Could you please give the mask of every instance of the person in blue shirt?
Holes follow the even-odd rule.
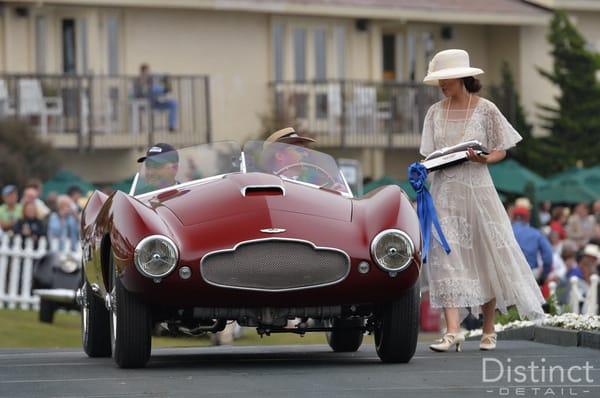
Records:
[[[142,64],[140,67],[140,74],[134,82],[134,96],[137,98],[148,98],[153,109],[168,111],[168,123],[169,131],[174,132],[177,127],[177,114],[178,108],[176,100],[164,97],[169,93],[170,89],[166,79],[162,79],[158,76],[152,75],[148,64]]]
[[[547,277],[552,270],[553,254],[551,245],[549,241],[542,232],[535,228],[531,227],[529,223],[530,217],[530,209],[518,206],[513,211],[513,221],[512,226],[517,241],[527,261],[535,275],[537,280],[540,285],[544,283]],[[542,262],[542,270],[539,269],[538,254],[541,258]]]
[[[48,221],[47,232],[48,239],[52,240],[56,239],[59,243],[58,249],[62,251],[65,247],[65,246],[71,250],[75,250],[79,244],[79,227],[78,216],[74,213],[72,200],[66,195],[60,195],[57,200],[58,204],[58,211],[51,213]]]

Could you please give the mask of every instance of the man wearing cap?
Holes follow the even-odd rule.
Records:
[[[18,193],[16,185],[6,185],[2,190],[2,195],[4,203],[0,207],[0,224],[3,230],[7,231],[12,229],[17,220],[21,218],[22,214],[22,206],[18,202]]]
[[[530,226],[529,222],[530,218],[530,209],[522,205],[518,205],[513,210],[513,230],[516,239],[529,265],[533,271],[539,284],[543,284],[552,270],[553,255],[551,245],[547,238],[543,235],[541,231]],[[542,264],[541,270],[538,263],[538,254],[541,254]]]
[[[148,149],[145,156],[141,157],[136,161],[139,163],[144,163],[142,174],[136,190],[136,194],[144,193],[178,184],[176,177],[179,166],[179,155],[173,146],[165,143],[158,143]]]
[[[298,180],[315,184],[319,184],[320,180],[324,180],[320,183],[326,183],[330,180],[325,180],[315,168],[307,167],[288,168],[288,166],[294,165],[309,164],[314,163],[309,160],[311,151],[308,149],[308,145],[316,140],[297,134],[293,127],[288,127],[277,131],[272,134],[265,140],[263,158],[265,165],[269,172]]]

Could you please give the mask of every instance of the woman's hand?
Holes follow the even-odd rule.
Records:
[[[486,164],[488,163],[488,159],[486,155],[476,153],[472,148],[468,148],[467,153],[467,158],[471,161],[473,161],[479,163]]]
[[[493,150],[490,154],[486,155],[482,154],[478,155],[473,149],[469,148],[467,152],[467,158],[472,161],[483,164],[489,164],[496,163],[500,161],[506,157],[506,150]]]

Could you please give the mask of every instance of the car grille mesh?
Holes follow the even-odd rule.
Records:
[[[268,290],[273,291],[302,289],[335,283],[344,279],[348,273],[350,265],[347,256],[340,251],[329,249],[316,249],[310,244],[306,242],[279,240],[266,240],[245,243],[238,246],[235,251],[225,251],[209,254],[202,259],[202,277],[209,283],[227,287],[255,290]]]

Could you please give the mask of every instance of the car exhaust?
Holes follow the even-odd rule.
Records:
[[[32,292],[37,295],[42,299],[55,302],[71,304],[76,303],[76,291],[69,289],[37,289]]]

